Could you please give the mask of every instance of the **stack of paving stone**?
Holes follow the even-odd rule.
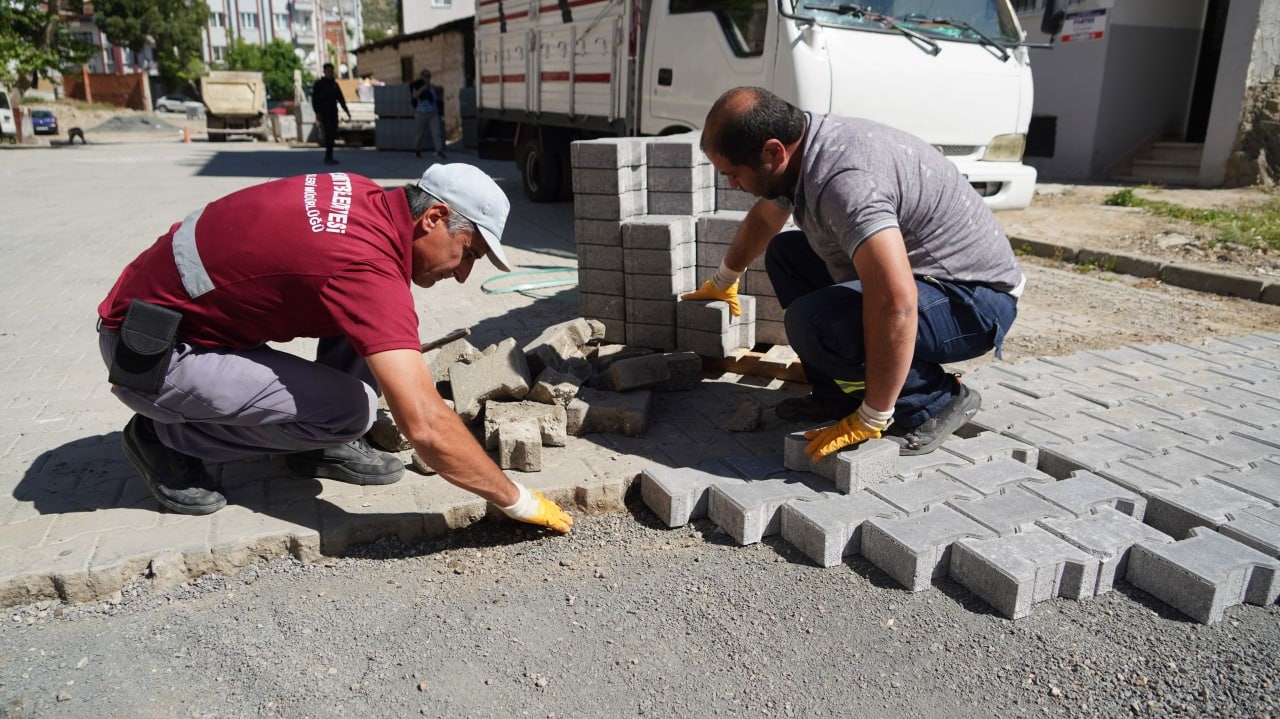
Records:
[[[600,432],[642,437],[648,428],[653,393],[694,389],[701,380],[702,358],[692,352],[656,352],[650,348],[601,343],[606,329],[601,323],[580,318],[550,327],[522,348],[510,337],[481,351],[464,338],[445,344],[428,359],[428,367],[442,394],[466,423],[482,426],[485,447],[496,451],[499,467],[530,472],[542,470],[542,447],[565,446],[567,434],[577,436]],[[410,447],[385,411],[371,430],[374,443],[389,452],[407,451]],[[413,462],[418,471],[432,471],[415,455]]]
[[[689,469],[650,468],[641,477],[643,500],[671,527],[706,516],[744,545],[776,532],[820,566],[831,567],[858,553],[912,592],[927,589],[934,580],[949,576],[1010,618],[1025,617],[1036,603],[1059,597],[1082,599],[1108,592],[1123,579],[1204,624],[1220,621],[1225,608],[1242,603],[1269,605],[1280,595],[1280,334],[1257,334],[1193,347],[1172,343],[1075,354],[983,368],[965,379],[983,393],[983,407],[970,424],[933,454],[902,458],[889,440],[873,440],[812,465],[805,453],[802,432],[787,436],[782,453],[762,458],[728,459]]]
[[[604,323],[606,340],[662,350],[687,349],[717,359],[735,356],[759,342],[786,344],[781,311],[759,259],[740,280],[743,315],[731,319],[724,303],[712,303],[711,311],[678,312],[678,296],[693,290],[716,270],[753,200],[749,194],[728,188],[701,151],[696,133],[652,138],[611,138],[573,143],[570,154],[573,168],[580,310],[583,317]]]

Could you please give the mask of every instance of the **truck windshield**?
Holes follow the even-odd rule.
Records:
[[[1020,40],[1016,25],[1009,13],[1002,11],[1003,0],[869,0],[853,3],[836,0],[783,0],[790,3],[794,14],[824,24],[871,30],[892,31],[895,27],[935,39],[969,41],[984,44],[992,43],[1016,45]]]

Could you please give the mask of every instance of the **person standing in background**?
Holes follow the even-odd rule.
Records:
[[[323,76],[314,83],[312,90],[312,103],[318,120],[321,124],[325,149],[325,165],[339,164],[333,155],[338,131],[338,105],[340,105],[350,121],[351,115],[341,89],[334,78],[334,66],[327,62],[323,67]]]
[[[421,157],[424,135],[429,131],[436,159],[445,160],[442,126],[443,87],[431,84],[432,74],[429,70],[424,69],[417,80],[410,84],[411,100],[414,104],[417,129],[415,143],[415,157]]]

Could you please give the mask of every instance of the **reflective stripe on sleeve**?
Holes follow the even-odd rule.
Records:
[[[215,288],[200,258],[196,244],[195,229],[204,207],[187,216],[173,235],[172,246],[176,266],[184,287],[190,297],[194,299]]]

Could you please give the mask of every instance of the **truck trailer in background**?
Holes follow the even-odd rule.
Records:
[[[535,201],[552,201],[569,188],[568,146],[572,141],[606,136],[661,135],[699,129],[712,102],[727,89],[742,85],[762,86],[807,111],[869,118],[906,130],[933,144],[957,165],[993,209],[1025,208],[1032,196],[1036,171],[1021,162],[1032,106],[1033,93],[1029,49],[1010,0],[872,0],[865,5],[816,0],[478,0],[475,24],[477,100],[482,156],[509,153],[518,164],[526,194]],[[1061,22],[1060,0],[1047,0],[1046,28]]]
[[[267,117],[267,99],[265,82],[261,72],[241,71],[212,71],[200,79],[201,97],[207,109],[206,124],[209,142],[225,141],[230,135],[250,135],[266,141],[273,136]]]

